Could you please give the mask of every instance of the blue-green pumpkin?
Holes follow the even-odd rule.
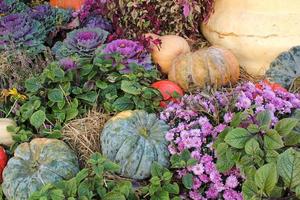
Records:
[[[271,63],[270,67],[266,73],[266,75],[271,81],[276,82],[280,84],[284,87],[288,89],[289,88],[294,84],[298,84],[294,86],[299,88],[300,68],[300,46],[297,46],[292,48],[288,51],[282,53]]]
[[[121,166],[121,170],[120,174],[125,177],[140,180],[150,177],[152,163],[156,161],[164,167],[169,167],[169,160],[168,143],[165,138],[165,135],[170,127],[163,121],[158,119],[155,114],[148,114],[147,112],[140,110],[136,110],[134,111],[124,111],[111,118],[105,125],[101,135],[101,146],[103,155],[112,161],[120,165]]]
[[[49,183],[56,183],[62,180],[72,179],[79,171],[79,166],[77,157],[75,153],[62,141],[55,139],[38,138],[33,140],[29,143],[21,143],[16,149],[14,153],[14,157],[10,159],[3,173],[3,181],[2,188],[5,195],[8,200],[27,200],[33,192],[38,191],[43,186]]]

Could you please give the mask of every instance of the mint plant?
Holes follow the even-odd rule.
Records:
[[[299,120],[295,118],[284,118],[275,123],[272,123],[272,116],[270,111],[266,110],[259,113],[249,121],[253,113],[251,109],[235,114],[234,120],[232,120],[230,125],[220,134],[214,145],[216,149],[218,159],[217,166],[219,171],[225,172],[235,167],[239,168],[241,172],[245,175],[246,180],[243,184],[242,189],[244,199],[268,199],[284,197],[294,198],[295,196],[299,197],[300,184],[298,170],[300,173],[300,152],[298,148],[300,133],[294,128],[299,124]]]

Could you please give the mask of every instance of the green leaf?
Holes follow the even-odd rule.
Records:
[[[284,137],[284,142],[285,146],[289,146],[298,145],[296,144],[300,143],[300,133],[296,131],[291,131],[289,135],[288,133],[288,135]]]
[[[274,163],[270,163],[263,166],[256,171],[255,178],[255,183],[264,193],[269,194],[271,193],[277,183],[278,179],[277,171],[276,166]]]
[[[276,124],[275,129],[280,135],[285,136],[289,134],[297,125],[299,121],[298,119],[292,118],[285,118],[281,120]]]
[[[25,87],[28,92],[37,92],[41,87],[42,89],[42,86],[38,78],[29,78],[31,79],[27,79],[25,82]]]
[[[78,95],[77,98],[80,99],[84,100],[90,103],[95,103],[97,99],[98,95],[97,92],[93,91],[89,91],[89,92],[82,94]]]
[[[185,149],[181,154],[181,159],[185,161],[186,162],[191,158],[191,154],[189,150],[187,149]]]
[[[171,180],[173,175],[171,172],[167,171],[163,173],[162,179],[167,182]]]
[[[269,127],[271,124],[272,119],[272,115],[270,111],[268,110],[264,110],[266,111],[263,111],[257,114],[256,118],[257,122],[258,120],[259,126],[265,126]]]
[[[255,155],[259,154],[259,153],[261,150],[259,146],[259,145],[258,141],[254,138],[250,139],[245,145],[245,152],[250,155]]]
[[[106,161],[103,165],[104,166],[104,170],[106,171],[119,173],[120,169],[121,169],[119,165],[115,163],[110,161]]]
[[[132,187],[132,183],[129,181],[120,181],[122,182],[118,182],[115,188],[114,189],[114,190],[119,192],[124,195],[126,196],[124,197],[128,197],[130,192],[131,192]]]
[[[49,196],[50,196],[52,200],[64,200],[65,198],[65,197],[62,190],[56,189],[55,190],[51,190]]]
[[[247,180],[243,183],[242,189],[243,197],[246,200],[250,200],[252,197],[257,195],[258,193],[258,189],[256,185],[253,181]]]
[[[48,99],[53,102],[60,103],[58,102],[63,102],[64,100],[64,96],[62,91],[60,90],[62,89],[50,89],[48,92]]]
[[[278,156],[277,164],[278,172],[282,179],[283,179],[286,186],[292,189],[299,186],[300,184],[300,153],[297,151],[291,148],[290,148]]]
[[[106,82],[99,80],[97,81],[96,82],[96,86],[101,89],[105,89],[109,86],[108,85]]]
[[[44,111],[40,110],[35,112],[34,112],[31,117],[30,120],[31,125],[32,125],[37,129],[42,126],[46,119],[46,116]]]
[[[245,129],[241,128],[235,128],[226,135],[225,139],[224,139],[226,143],[233,147],[240,149],[243,149],[245,146],[246,142],[250,139],[252,135]]]
[[[113,104],[114,110],[119,111],[130,110],[134,109],[134,103],[130,98],[126,97],[121,97],[117,99]]]
[[[184,185],[186,189],[191,189],[193,185],[193,175],[189,173],[187,174],[185,176],[184,175],[182,179],[183,185]]]
[[[177,183],[172,184],[170,183],[163,185],[163,190],[164,190],[170,193],[171,194],[179,194],[179,187]]]
[[[265,157],[266,157],[266,160],[269,164],[271,162],[275,162],[276,164],[277,160],[277,157],[278,159],[279,153],[277,151],[273,150],[268,150]]]
[[[233,118],[230,124],[231,127],[238,127],[242,121],[246,118],[246,113],[242,112],[237,112],[239,113],[235,113]]]
[[[300,186],[297,186],[295,189],[296,197],[300,199]]]
[[[116,192],[111,192],[107,193],[104,197],[103,200],[126,200],[126,198],[123,194]]]
[[[151,175],[154,176],[162,177],[163,175],[163,167],[159,164],[157,162],[153,162],[152,166],[151,167]]]
[[[278,131],[273,130],[269,130],[264,136],[264,143],[265,149],[270,150],[279,149],[283,147],[284,146],[282,138],[277,132]]]
[[[138,95],[141,94],[141,89],[139,88],[140,86],[138,83],[130,81],[123,80],[121,83],[121,90],[122,90],[127,93],[130,94],[134,95]]]

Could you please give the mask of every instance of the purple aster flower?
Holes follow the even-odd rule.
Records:
[[[102,53],[107,55],[112,54],[116,54],[116,53],[121,55],[123,60],[122,63],[127,67],[120,72],[127,73],[131,72],[130,65],[131,64],[135,64],[141,66],[142,66],[147,70],[153,69],[153,66],[151,60],[151,56],[144,48],[140,43],[135,41],[123,39],[118,39],[108,43],[102,51]]]
[[[201,164],[198,164],[192,167],[192,170],[195,175],[200,175],[204,173],[204,168],[203,164],[199,163]]]
[[[232,188],[236,188],[237,187],[239,183],[236,177],[237,176],[231,175],[228,177],[227,176],[226,183],[226,187]]]

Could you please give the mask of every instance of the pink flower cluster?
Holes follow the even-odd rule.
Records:
[[[182,195],[183,199],[203,200],[210,199],[217,199],[221,197],[226,200],[242,200],[242,196],[240,192],[240,183],[243,179],[236,169],[224,174],[219,172],[216,167],[216,157],[212,146],[214,138],[216,138],[219,133],[223,131],[226,126],[222,124],[215,126],[209,118],[217,109],[212,101],[199,94],[194,96],[184,96],[180,103],[171,103],[166,110],[161,113],[161,119],[167,122],[171,127],[170,131],[166,134],[166,138],[170,143],[169,148],[170,154],[177,154],[187,149],[191,152],[191,156],[197,160],[197,164],[193,166],[177,170],[176,172],[178,180],[188,173],[193,173],[193,186],[191,190]]]
[[[193,173],[193,186],[191,190],[182,194],[183,199],[201,200],[212,199],[238,200],[242,200],[241,189],[241,185],[243,178],[239,173],[237,169],[233,169],[225,174],[221,173],[217,170],[216,163],[217,157],[213,148],[213,141],[217,138],[218,134],[224,130],[232,120],[236,112],[242,112],[251,109],[254,111],[254,115],[266,109],[270,110],[272,114],[272,122],[274,123],[284,117],[290,116],[294,110],[300,108],[300,95],[279,90],[273,91],[271,87],[263,83],[261,88],[257,88],[253,83],[248,82],[241,85],[229,92],[217,92],[212,97],[201,93],[194,95],[187,95],[183,97],[179,103],[170,103],[166,109],[160,114],[160,118],[168,123],[171,128],[166,135],[166,139],[170,142],[169,150],[172,155],[179,154],[187,149],[191,152],[192,157],[197,160],[197,164],[194,166],[180,169],[176,171],[177,178],[181,179],[186,173]],[[254,123],[255,116],[249,116],[249,123]]]

